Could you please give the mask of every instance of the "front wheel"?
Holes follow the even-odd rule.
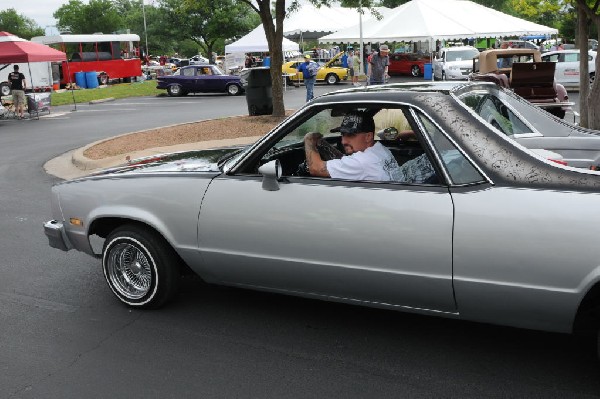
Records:
[[[328,85],[332,85],[337,83],[339,82],[339,78],[336,74],[332,73],[331,73],[327,75],[325,80]]]
[[[589,82],[591,86],[594,82],[595,78],[595,73],[590,73],[589,78]]]
[[[228,95],[235,96],[241,94],[241,89],[238,85],[234,84],[229,84],[226,89]]]
[[[411,74],[413,77],[417,77],[421,74],[420,69],[418,65],[415,65],[411,67]]]
[[[178,97],[183,95],[183,91],[181,86],[177,84],[175,84],[168,86],[167,91],[167,92],[169,96]]]
[[[132,307],[141,308],[157,308],[164,304],[176,294],[180,276],[178,256],[166,241],[158,234],[150,230],[134,225],[127,225],[116,229],[106,239],[103,250],[102,265],[105,278],[110,288],[120,301]]]

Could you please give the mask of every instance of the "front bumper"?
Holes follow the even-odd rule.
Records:
[[[44,224],[44,231],[49,241],[49,245],[54,248],[59,249],[63,251],[68,251],[73,248],[66,234],[64,227],[62,223],[55,220],[50,220]]]

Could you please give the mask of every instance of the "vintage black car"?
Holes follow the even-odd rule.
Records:
[[[182,96],[191,93],[226,93],[230,95],[239,95],[244,92],[239,76],[228,75],[224,74],[219,68],[214,65],[206,64],[193,65],[180,68],[175,74],[157,77],[157,89],[166,89],[169,96]]]

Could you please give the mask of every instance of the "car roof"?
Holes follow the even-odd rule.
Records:
[[[571,53],[579,53],[580,51],[580,49],[567,49],[565,50],[557,50],[545,52],[544,55],[551,54]],[[595,55],[597,51],[589,50],[588,49],[588,53],[593,54]]]
[[[450,50],[466,50],[468,49],[477,50],[475,47],[471,46],[453,46],[451,47],[445,47],[440,50],[444,50],[446,51]]]

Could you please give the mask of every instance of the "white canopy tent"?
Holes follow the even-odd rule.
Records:
[[[389,13],[385,14],[383,19],[375,23],[363,24],[362,33],[362,40],[370,42],[427,41],[473,38],[487,38],[526,35],[558,34],[556,29],[523,20],[466,0],[413,0],[394,9]],[[319,38],[321,43],[359,42],[361,38],[359,24]]]
[[[313,40],[329,33],[335,32],[352,26],[358,23],[358,12],[356,8],[330,7],[323,6],[318,8],[308,2],[301,5],[299,9],[286,15],[284,22],[284,36],[296,40]],[[365,7],[363,17],[364,21],[374,17],[370,10]],[[391,9],[384,7],[376,7],[375,10],[382,15],[389,13]]]
[[[235,42],[225,46],[225,53],[239,53],[262,52],[268,52],[269,50],[265,32],[262,23],[245,36]],[[299,51],[299,45],[296,43],[284,37],[282,45],[282,51]]]

